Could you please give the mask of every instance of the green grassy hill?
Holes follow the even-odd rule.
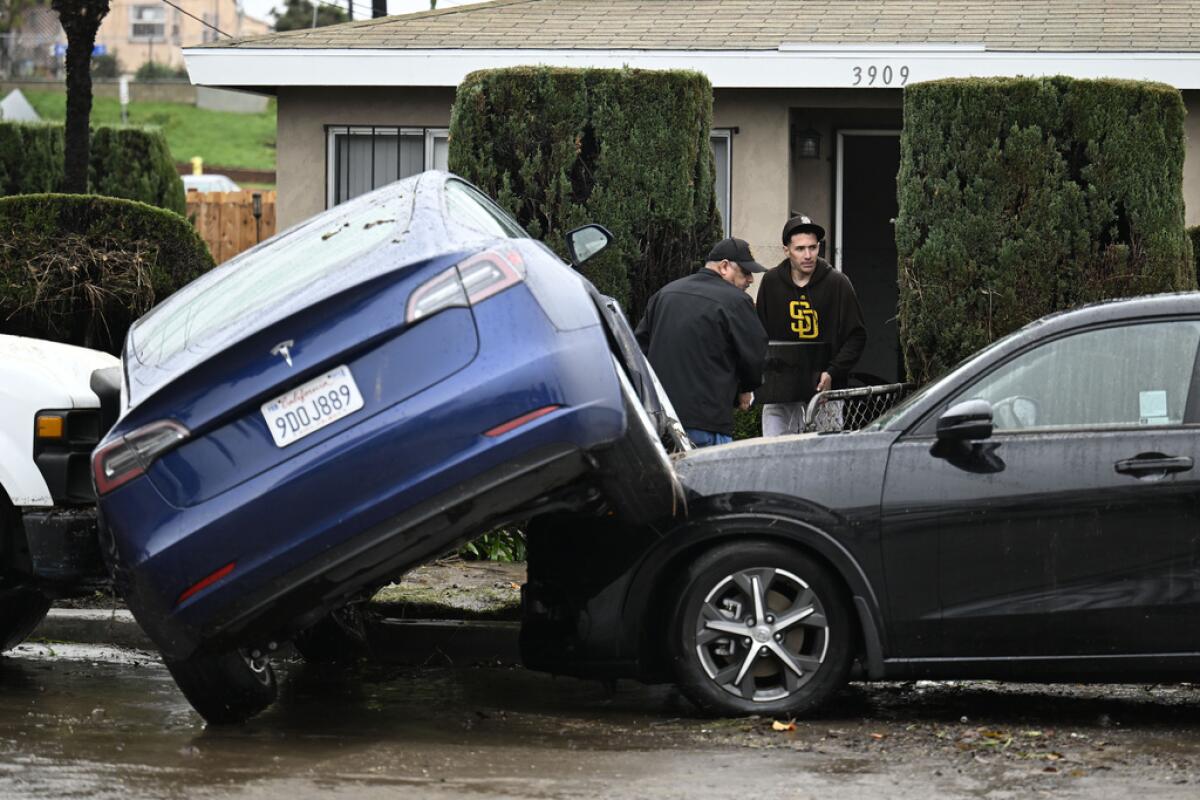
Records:
[[[205,110],[181,103],[130,103],[129,108],[129,124],[154,125],[164,130],[173,159],[184,163],[194,156],[203,157],[206,171],[218,166],[260,170],[274,170],[276,166],[276,107],[273,99],[266,112],[259,114],[245,114]],[[30,91],[25,96],[44,119],[60,121],[65,117],[66,93]],[[91,124],[120,124],[120,104],[115,98],[94,98]]]

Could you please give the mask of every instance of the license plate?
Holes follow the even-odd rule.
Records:
[[[285,447],[363,408],[363,399],[348,367],[343,365],[327,372],[263,404],[261,410],[277,447]]]

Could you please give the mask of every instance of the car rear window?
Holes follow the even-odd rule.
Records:
[[[530,238],[520,225],[488,198],[466,183],[456,180],[448,180],[445,186],[445,196],[447,216],[456,222],[467,227],[502,238]]]
[[[412,213],[412,190],[399,193],[373,193],[345,204],[338,213],[323,215],[265,247],[252,251],[224,265],[200,291],[189,294],[186,302],[166,302],[138,323],[134,339],[136,357],[143,363],[162,363],[175,354],[244,319],[270,309],[297,292],[308,290],[340,271],[353,268],[356,259],[396,235],[397,225],[406,224]]]

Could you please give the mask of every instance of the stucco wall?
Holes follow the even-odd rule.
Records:
[[[717,90],[714,99],[714,127],[738,127],[732,143],[732,232],[750,243],[760,261],[770,264],[780,257],[778,233],[790,210],[804,211],[823,223],[833,236],[836,129],[899,127],[902,96],[898,90],[833,91],[825,90]],[[283,228],[325,209],[326,154],[325,125],[364,124],[446,127],[449,121],[454,90],[446,88],[394,89],[355,89],[281,88],[278,107],[278,158],[279,222]],[[1200,91],[1184,92],[1189,115],[1187,119],[1188,155],[1183,173],[1188,226],[1200,224]],[[822,134],[820,159],[790,162],[789,124],[794,122],[802,128],[810,125]]]
[[[759,263],[771,266],[780,256],[778,229],[786,218],[789,190],[788,145],[788,106],[770,96],[777,93],[720,90],[714,93],[714,127],[738,129],[732,140],[731,235],[747,240]]]
[[[326,125],[408,125],[416,127],[448,127],[454,93],[453,88],[385,89],[359,88],[350,89],[286,88],[280,90],[278,99],[277,138],[277,219],[281,230],[325,209],[327,164]]]

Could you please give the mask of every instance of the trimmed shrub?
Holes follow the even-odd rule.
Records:
[[[58,191],[61,185],[64,165],[64,142],[62,125],[50,123],[32,123],[0,122],[0,196]]]
[[[991,341],[1043,315],[1099,299],[1196,288],[1196,276],[1185,231],[1182,187],[1184,105],[1179,91],[1163,84],[1057,79],[956,79],[913,85],[905,90],[896,238],[899,257],[899,325],[910,379],[923,383]]]
[[[156,129],[125,126],[103,126],[93,129],[89,167],[89,188],[93,193],[130,199],[165,208],[181,214],[185,212],[185,193],[162,132]],[[55,192],[61,190],[63,178],[63,128],[59,124],[0,122],[0,196]]]
[[[1200,282],[1200,224],[1188,229],[1189,238],[1191,243],[1195,272],[1199,284]]]
[[[93,130],[89,168],[89,182],[92,193],[101,195],[131,199],[170,210],[182,215],[186,212],[185,189],[170,154],[164,135],[156,129],[121,126],[117,127],[101,127]]]
[[[583,270],[600,290],[617,298],[636,324],[650,295],[664,284],[693,271],[722,233],[713,184],[714,162],[709,142],[713,96],[708,80],[696,72],[524,67],[471,73],[458,88],[450,128],[449,167],[497,199],[534,236],[565,257],[564,233],[579,225],[594,221],[607,227],[616,237],[609,250],[587,263]]]
[[[0,198],[0,333],[39,337],[119,353],[130,324],[157,303],[215,265],[207,247],[187,220],[172,212],[133,201],[88,195],[39,194]]]

